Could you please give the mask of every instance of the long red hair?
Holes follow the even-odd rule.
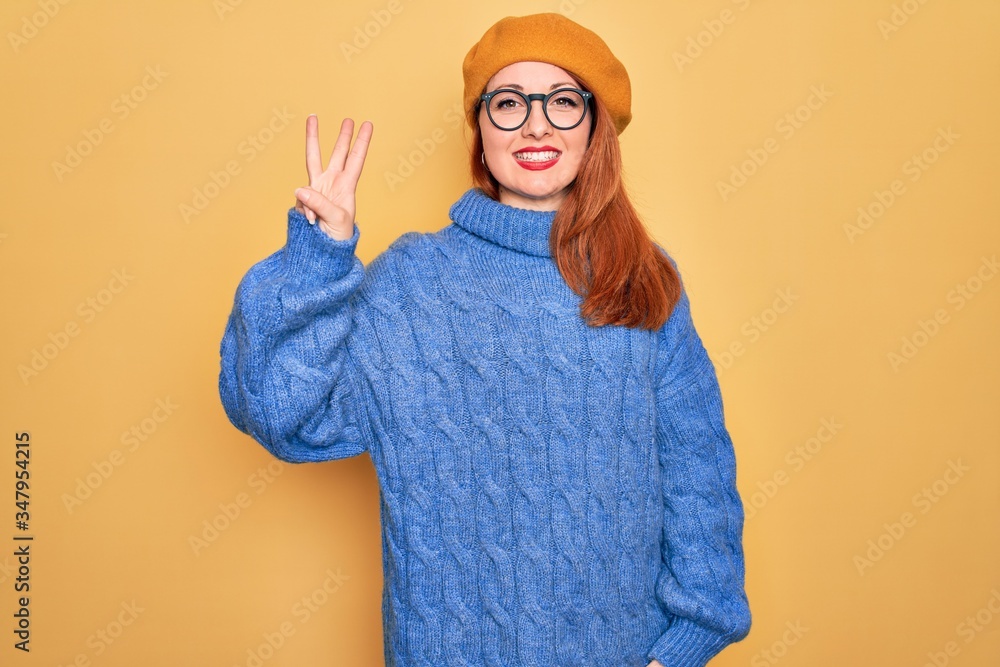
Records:
[[[600,98],[593,96],[593,116],[590,139],[576,178],[555,215],[549,240],[552,257],[568,286],[581,297],[580,315],[590,326],[619,325],[656,330],[663,326],[681,295],[681,281],[676,269],[650,237],[628,196],[623,179],[620,147],[614,122]],[[473,184],[499,202],[499,184],[481,161],[483,146],[479,123],[474,126],[470,161]],[[586,90],[586,83],[576,76]]]

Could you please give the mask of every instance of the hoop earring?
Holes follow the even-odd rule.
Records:
[[[488,171],[489,171],[488,167],[485,162],[485,153],[484,150],[481,154],[481,161],[484,167]]]

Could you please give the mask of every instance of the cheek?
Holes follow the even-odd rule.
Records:
[[[575,158],[578,162],[582,161],[583,155],[589,147],[589,129],[585,129],[581,132],[573,136],[569,143],[572,149]]]
[[[492,163],[491,169],[501,170],[509,166],[505,158],[511,145],[510,138],[501,133],[497,130],[492,133],[484,130],[483,137],[483,149],[485,153],[487,161]]]
[[[481,110],[480,114],[479,125],[483,148],[487,155],[503,151],[511,138],[505,135],[509,134],[497,128],[491,123],[486,115],[485,110]]]
[[[497,136],[495,128],[481,126],[481,134],[484,151],[489,155],[496,152],[501,149],[500,142],[501,138]]]

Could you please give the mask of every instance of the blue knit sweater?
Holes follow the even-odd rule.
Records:
[[[568,288],[549,253],[548,236],[555,213],[513,208],[470,188],[450,209],[451,224],[434,233],[407,232],[365,267],[355,254],[359,228],[349,240],[334,240],[291,207],[286,246],[253,266],[240,282],[221,345],[220,395],[229,419],[283,461],[326,461],[368,452],[380,487],[384,581],[382,602],[386,665],[391,667],[538,666],[645,667],[654,657],[667,667],[697,667],[748,633],[751,619],[744,588],[743,507],[735,485],[735,460],[714,368],[692,323],[687,292],[659,331],[585,325],[579,314],[580,297]]]

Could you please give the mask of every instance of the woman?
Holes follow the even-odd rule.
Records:
[[[689,304],[672,259],[648,237],[622,187],[618,136],[631,119],[629,80],[624,68],[598,36],[557,13],[505,18],[490,28],[464,61],[466,110],[474,132],[473,187],[450,208],[451,223],[436,233],[405,233],[365,268],[356,256],[355,192],[373,130],[364,122],[352,149],[353,121],[345,119],[326,171],[322,169],[316,117],[307,119],[307,169],[311,185],[297,189],[285,247],[253,266],[240,283],[222,344],[221,396],[230,420],[286,462],[322,461],[369,453],[380,484],[384,578],[385,659],[387,665],[701,666],[728,644],[746,636],[750,624],[741,541],[743,510],[735,485],[735,461],[715,373],[691,320]]]

